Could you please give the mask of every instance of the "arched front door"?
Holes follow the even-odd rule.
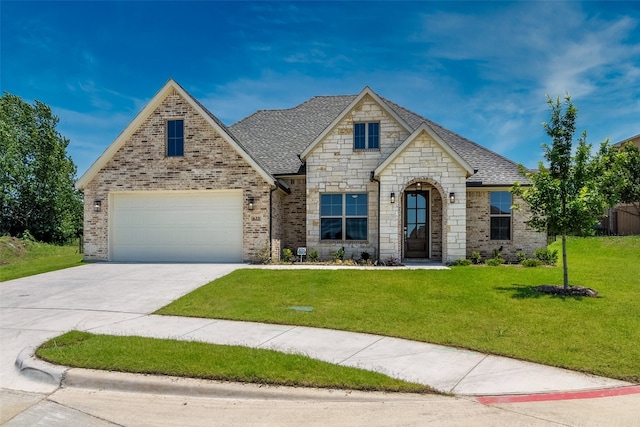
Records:
[[[429,237],[429,191],[413,190],[405,191],[404,200],[404,258],[430,258]]]

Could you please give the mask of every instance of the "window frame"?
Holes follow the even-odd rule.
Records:
[[[165,153],[166,157],[184,157],[184,118],[167,119],[166,122],[165,128],[166,134],[166,148]],[[181,122],[181,135],[176,135],[175,128],[172,132],[171,124],[176,123]]]
[[[326,242],[336,242],[347,241],[351,242],[368,241],[368,232],[369,202],[368,193],[364,192],[360,193],[352,192],[347,193],[320,193],[319,214],[320,219],[319,230],[319,236],[321,241]],[[323,235],[323,220],[333,220],[335,225],[335,220],[340,220],[340,238],[325,238]],[[365,219],[364,230],[364,239],[349,238],[349,224]],[[340,213],[332,212],[323,214],[323,206],[331,210],[330,206],[336,206],[335,202],[336,196],[340,196]],[[367,198],[364,203],[359,205],[358,204],[347,206],[347,202],[351,196],[363,197]],[[332,200],[330,205],[323,205],[323,201],[324,196],[330,196]],[[348,213],[352,209],[356,209],[356,213]],[[364,216],[361,211],[357,208],[365,209]]]
[[[489,191],[489,218],[489,237],[490,241],[512,241],[513,225],[512,220],[513,218],[512,213],[513,213],[512,209],[513,197],[512,193],[508,191]],[[494,213],[492,209],[494,205],[492,198],[493,194],[509,195],[509,206],[508,211],[504,211],[504,200],[499,200],[495,206],[497,207],[499,212]],[[507,228],[508,237],[504,239],[504,219],[507,219],[508,229]],[[494,227],[494,220],[496,220],[496,224]]]
[[[353,151],[380,151],[380,121],[372,121],[370,122],[353,122]],[[359,148],[356,144],[358,143],[357,138],[360,139],[362,136],[364,139],[364,146]],[[362,135],[356,131],[358,126],[364,126],[364,135]],[[375,132],[371,125],[376,125]]]

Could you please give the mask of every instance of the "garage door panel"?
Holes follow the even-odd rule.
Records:
[[[208,192],[193,192],[180,193],[122,193],[113,196],[113,208],[110,225],[111,235],[110,245],[112,261],[197,262],[242,262],[242,191]]]

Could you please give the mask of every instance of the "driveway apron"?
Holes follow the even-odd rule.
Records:
[[[72,329],[86,330],[130,320],[147,315],[185,294],[215,279],[244,266],[240,264],[135,264],[95,263],[0,283],[0,387],[33,392],[52,392],[56,387],[52,385],[33,380],[19,372],[14,365],[17,356],[25,347],[36,346],[49,339]]]

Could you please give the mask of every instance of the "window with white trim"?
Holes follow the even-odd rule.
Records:
[[[372,149],[379,150],[379,138],[380,140],[379,122],[369,122],[365,123],[354,123],[354,129],[353,133],[354,137],[354,150],[361,150]]]
[[[321,240],[367,240],[368,204],[368,197],[366,193],[346,193],[342,194],[320,194],[320,236]]]
[[[507,191],[501,192],[490,192],[490,240],[511,240],[512,197],[511,193]]]

